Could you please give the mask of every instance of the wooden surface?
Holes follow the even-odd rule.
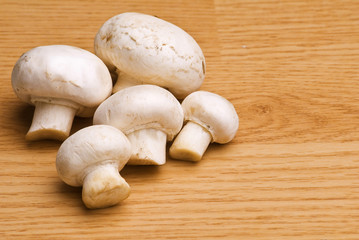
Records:
[[[323,239],[359,239],[359,1],[315,1],[190,0],[174,1],[167,0],[147,1],[143,0],[103,1],[50,1],[0,0],[0,11],[0,235],[0,239]],[[81,189],[70,187],[61,182],[56,173],[55,158],[60,143],[53,141],[27,142],[23,138],[31,123],[33,108],[19,101],[12,90],[10,78],[13,65],[22,53],[36,46],[54,44],[67,44],[93,51],[93,39],[99,27],[110,17],[128,10],[152,14],[176,24],[192,35],[203,49],[207,63],[206,79],[201,89],[217,93],[232,101],[239,115],[240,128],[234,140],[228,145],[211,145],[202,161],[196,164],[168,159],[167,164],[160,167],[126,167],[121,173],[132,187],[132,195],[120,205],[106,209],[90,211],[83,206],[81,199]],[[74,121],[73,132],[91,124],[91,119],[78,119]]]

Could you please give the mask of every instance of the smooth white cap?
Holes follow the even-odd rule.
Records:
[[[193,37],[177,26],[154,16],[139,13],[130,12],[120,14],[111,18],[103,24],[96,35],[94,44],[95,52],[105,63],[111,71],[116,70],[120,76],[124,75],[127,80],[133,81],[132,85],[141,84],[152,84],[164,87],[170,91],[178,98],[182,99],[192,92],[197,90],[201,85],[205,76],[205,59],[201,49]]]
[[[107,99],[99,106],[95,112],[93,120],[93,124],[104,124],[113,126],[121,130],[127,135],[135,131],[143,129],[155,129],[163,131],[167,136],[167,140],[171,141],[178,132],[180,131],[183,124],[183,111],[179,102],[171,93],[163,88],[153,85],[137,85],[122,90],[114,94]]]
[[[129,159],[131,155],[131,145],[126,136],[119,130],[114,127],[105,125],[97,125],[84,128],[78,131],[69,137],[63,142],[58,151],[56,161],[56,166],[59,177],[67,184],[73,186],[82,186],[86,176],[96,168],[100,166],[109,164],[120,170],[122,169]]]
[[[189,121],[197,123],[205,129],[211,134],[212,138],[212,142],[215,142],[223,144],[231,141],[234,137],[238,129],[239,123],[238,116],[232,103],[223,97],[214,93],[209,92],[205,91],[198,91],[192,93],[185,98],[182,103],[182,107],[184,112],[184,117],[185,121]]]
[[[76,109],[76,115],[84,117],[91,117],[96,107],[111,94],[112,88],[112,80],[109,72],[105,64],[94,54],[86,50],[71,46],[63,45],[50,45],[48,46],[42,46],[34,48],[23,54],[16,63],[12,72],[12,86],[17,96],[23,101],[35,105],[36,102],[43,102],[64,105]]]

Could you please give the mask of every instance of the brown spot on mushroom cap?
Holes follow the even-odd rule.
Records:
[[[108,42],[112,39],[113,35],[111,33],[108,35],[106,35],[106,42]]]

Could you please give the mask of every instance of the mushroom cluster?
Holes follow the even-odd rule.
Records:
[[[238,116],[233,105],[226,99],[214,93],[199,90],[205,76],[206,63],[202,50],[194,39],[182,29],[157,17],[144,14],[131,12],[120,14],[111,18],[103,24],[96,35],[94,42],[95,54],[76,47],[64,45],[53,45],[37,47],[23,54],[14,66],[11,79],[14,91],[21,100],[35,106],[32,124],[26,136],[27,140],[53,139],[63,141],[56,155],[56,169],[61,180],[70,186],[82,186],[82,199],[86,207],[92,209],[112,206],[127,198],[130,193],[130,187],[120,175],[120,171],[126,164],[139,165],[163,165],[166,161],[166,143],[173,141],[168,151],[171,158],[181,160],[200,161],[210,143],[215,142],[223,144],[232,141],[238,129]],[[93,125],[84,128],[71,135],[71,127],[75,116],[86,117],[93,117]]]

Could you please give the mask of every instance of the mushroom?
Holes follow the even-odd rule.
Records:
[[[82,117],[91,117],[97,106],[111,94],[112,88],[112,81],[111,76],[105,64],[94,54],[82,49],[76,47],[63,45],[48,45],[34,48],[23,54],[16,63],[12,72],[12,86],[16,94],[21,100],[30,104],[35,105],[35,110],[31,126],[26,136],[26,140],[38,140],[47,138],[51,139],[64,140],[69,136],[73,120],[75,115]]]
[[[126,181],[120,176],[119,172],[127,162],[131,154],[131,146],[126,136],[119,130],[111,126],[103,125],[97,125],[84,128],[76,132],[63,142],[58,151],[56,161],[56,166],[58,174],[62,181],[71,186],[83,186],[82,193],[82,199],[87,208],[91,209],[108,207],[114,205],[127,198],[130,193],[130,188]]]
[[[190,35],[180,28],[168,22],[154,16],[132,12],[127,12],[115,16],[106,21],[99,30],[94,40],[95,54],[99,56],[109,68],[112,73],[116,70],[118,78],[112,92],[116,92],[126,87],[141,84],[154,84],[165,88],[172,92],[177,98],[182,99],[190,93],[198,89],[201,85],[205,76],[205,59],[202,51],[198,44]]]
[[[99,106],[94,115],[93,124],[104,124],[113,126],[124,132],[130,141],[132,145],[133,152],[128,164],[135,165],[161,165],[165,163],[166,159],[166,140],[171,141],[182,127],[183,121],[183,111],[179,102],[171,93],[163,88],[153,85],[139,85],[126,88],[112,95]]]
[[[182,103],[184,114],[185,125],[175,139],[169,150],[170,158],[193,161],[199,161],[211,142],[215,142],[223,144],[231,141],[234,137],[238,129],[239,121],[238,116],[233,105],[223,97],[213,93],[205,91],[198,91],[192,93],[185,98]]]

